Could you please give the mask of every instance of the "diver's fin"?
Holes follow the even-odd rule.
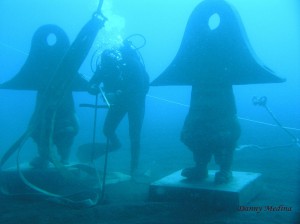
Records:
[[[193,11],[188,21],[180,47],[175,58],[162,74],[150,84],[153,86],[170,85],[187,85],[217,83],[226,83],[234,85],[247,84],[272,83],[278,83],[286,80],[278,77],[258,59],[250,45],[240,18],[238,14],[226,1],[220,0],[203,0]],[[215,22],[216,27],[210,28],[210,20],[214,18],[219,18],[219,23]]]

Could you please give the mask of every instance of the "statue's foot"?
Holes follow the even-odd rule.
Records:
[[[182,170],[181,175],[182,176],[188,178],[186,179],[195,180],[202,180],[207,178],[208,176],[208,172],[207,168],[193,167],[189,168],[186,168]]]
[[[232,179],[232,172],[230,171],[221,171],[223,170],[219,171],[215,174],[215,183],[218,184],[224,184],[230,182]]]

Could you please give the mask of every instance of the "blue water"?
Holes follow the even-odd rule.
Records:
[[[253,96],[268,96],[268,106],[284,126],[295,128],[291,133],[300,136],[300,22],[300,6],[297,0],[250,1],[238,0],[230,0],[229,2],[236,8],[241,17],[251,44],[258,57],[279,76],[287,79],[286,83],[239,86],[235,86],[234,89],[238,113],[244,131],[241,138],[241,144],[259,144],[263,143],[282,144],[292,141],[281,129],[266,125],[255,123],[259,121],[273,124],[274,122],[263,108],[253,106],[251,102]],[[100,45],[109,46],[134,33],[140,33],[146,37],[148,43],[141,50],[151,80],[155,79],[171,62],[179,47],[187,20],[194,7],[201,1],[197,0],[181,1],[166,0],[162,1],[138,0],[104,0],[103,14],[109,18],[105,28],[100,32],[91,51],[92,52]],[[26,60],[29,50],[32,35],[39,26],[50,23],[55,24],[63,28],[72,42],[82,26],[90,17],[96,8],[98,1],[48,0],[41,1],[37,0],[20,1],[12,0],[0,0],[0,83],[8,80],[16,74]],[[143,138],[148,142],[153,142],[151,137],[169,139],[169,144],[174,141],[179,144],[179,134],[188,108],[190,97],[190,87],[151,87],[147,101],[146,115]],[[30,91],[0,90],[0,156],[25,130],[34,107],[35,93]],[[74,93],[76,108],[81,124],[80,132],[75,141],[74,148],[81,144],[91,140],[93,111],[78,107],[79,103],[94,102],[94,98],[86,93]],[[79,71],[88,78],[93,74],[90,68],[90,54]],[[118,129],[120,136],[124,136],[124,142],[128,144],[127,123],[126,119]],[[33,156],[25,153],[29,151],[35,154],[33,142],[29,141],[25,146],[24,158]],[[98,121],[100,126],[106,111],[100,111]],[[102,140],[101,130],[99,126],[98,138]],[[268,131],[268,136],[262,136]],[[246,118],[254,121],[242,120]]]
[[[286,82],[278,84],[269,84],[234,86],[236,104],[242,130],[239,145],[279,146],[292,143],[292,138],[279,128],[265,109],[252,104],[252,96],[267,96],[268,106],[274,115],[296,138],[300,137],[300,0],[228,0],[236,9],[240,15],[252,47],[259,59],[279,76],[285,78]],[[92,76],[90,63],[93,52],[100,47],[104,49],[118,43],[124,38],[135,33],[144,35],[147,41],[146,46],[140,49],[151,81],[158,77],[171,62],[178,51],[187,21],[192,11],[201,0],[104,0],[103,13],[108,19],[105,28],[100,31],[88,56],[79,71],[88,79]],[[0,0],[0,84],[14,77],[24,63],[29,53],[32,35],[38,27],[47,24],[55,24],[64,29],[71,42],[91,16],[98,4],[98,0]],[[146,169],[153,168],[159,178],[177,169],[193,164],[190,153],[180,141],[180,132],[189,107],[191,86],[173,87],[151,87],[147,97],[146,112],[142,136],[141,168]],[[264,205],[282,205],[291,206],[299,214],[297,183],[299,179],[299,148],[288,148],[289,154],[277,147],[275,151],[253,151],[241,150],[234,167],[242,171],[261,172],[266,176],[267,194],[257,200]],[[0,157],[26,130],[35,105],[35,91],[0,90]],[[85,92],[74,92],[74,98],[81,129],[74,142],[72,159],[76,161],[75,152],[79,145],[92,142],[93,121],[93,109],[79,107],[79,103],[94,103],[95,97]],[[109,169],[128,173],[130,156],[127,119],[125,119],[117,130],[124,147],[109,158]],[[20,157],[22,162],[30,161],[36,154],[36,145],[29,139],[22,149]],[[97,141],[104,141],[102,126],[106,111],[99,109],[97,124]],[[272,222],[280,222],[286,214],[273,213]],[[6,165],[15,165],[15,159],[10,159]],[[250,222],[259,218],[256,213],[252,215]],[[50,211],[49,217],[54,216],[47,207],[41,210]],[[63,222],[58,211],[56,217]],[[70,214],[77,218],[77,211]],[[13,209],[11,215],[16,216]],[[14,220],[7,215],[7,219]],[[91,219],[90,223],[97,223]],[[126,216],[122,209],[122,215]],[[62,212],[62,216],[68,214]]]

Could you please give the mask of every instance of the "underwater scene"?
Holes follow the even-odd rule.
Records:
[[[240,223],[249,224],[286,223],[300,223],[300,20],[300,2],[296,0],[163,0],[42,0],[0,0],[0,223],[35,223],[39,224],[68,223],[202,224]]]

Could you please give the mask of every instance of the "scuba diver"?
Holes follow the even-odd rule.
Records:
[[[145,69],[145,67],[137,50],[127,38],[123,43],[122,46],[117,49],[104,50],[101,56],[101,62],[90,81],[90,94],[97,94],[99,91],[99,85],[103,82],[103,89],[106,97],[111,105],[109,109],[104,123],[103,132],[109,141],[109,150],[115,150],[121,147],[121,142],[116,134],[116,130],[119,124],[126,114],[128,115],[129,127],[129,132],[131,148],[131,160],[130,171],[132,176],[137,175],[138,166],[140,151],[140,138],[145,110],[145,100],[149,87],[149,76]]]

